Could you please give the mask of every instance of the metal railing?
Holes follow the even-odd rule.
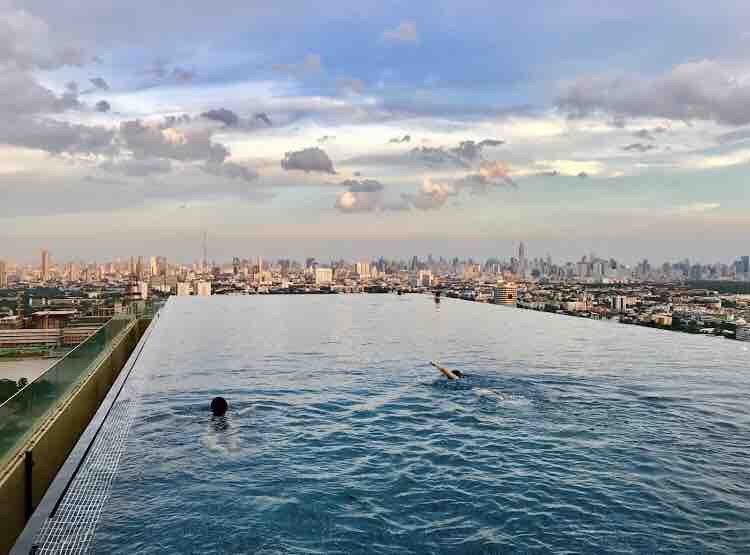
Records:
[[[121,336],[129,331],[138,318],[136,314],[123,314],[113,318],[41,375],[6,401],[0,405],[0,469],[23,445],[58,407],[67,400],[70,394],[111,351],[118,343]]]

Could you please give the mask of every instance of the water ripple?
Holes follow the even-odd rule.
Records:
[[[429,297],[305,297],[181,299],[170,304],[159,322],[159,340],[148,345],[138,365],[151,377],[94,548],[100,553],[546,553],[743,553],[750,544],[750,387],[745,354],[738,343],[458,302],[443,302],[437,312]],[[437,379],[427,362],[434,358],[468,374],[458,383]],[[215,394],[228,397],[232,409],[224,420],[212,420],[205,407]]]

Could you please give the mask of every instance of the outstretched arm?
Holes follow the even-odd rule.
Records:
[[[439,370],[446,378],[450,380],[454,380],[457,379],[456,375],[450,370],[437,364],[434,361],[430,363],[430,364]]]

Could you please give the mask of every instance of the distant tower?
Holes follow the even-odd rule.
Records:
[[[41,250],[41,275],[42,281],[47,281],[49,278],[50,262],[49,258],[49,254],[47,250]]]
[[[522,276],[525,277],[527,273],[528,267],[526,248],[525,244],[522,242],[520,242],[518,250],[519,271]]]
[[[206,273],[208,269],[208,259],[207,252],[208,254],[207,243],[207,233],[208,232],[204,231],[203,236],[203,254],[202,269],[202,273]]]
[[[0,260],[0,289],[7,288],[8,284],[7,273],[7,268],[5,260]]]

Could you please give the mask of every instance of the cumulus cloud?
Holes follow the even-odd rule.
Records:
[[[281,162],[281,167],[287,171],[296,170],[307,172],[317,172],[335,174],[333,163],[324,150],[317,147],[312,147],[301,150],[289,152],[285,153],[285,157]]]
[[[120,129],[120,137],[135,158],[143,158],[158,157],[184,161],[206,161],[216,163],[222,163],[230,153],[223,145],[212,142],[212,130],[199,127],[192,127],[186,126],[161,128],[157,125],[147,125],[139,120],[121,122]]]
[[[113,147],[114,131],[103,127],[82,125],[59,121],[47,118],[26,118],[6,116],[0,129],[0,143],[41,150],[54,154],[60,154],[65,153],[86,155],[107,153],[112,151]]]
[[[99,77],[96,77],[89,80],[96,89],[100,90],[109,91],[110,89],[109,85],[108,84],[103,78]]]
[[[418,39],[417,28],[414,22],[402,22],[394,29],[385,30],[382,35],[383,40],[395,42],[416,42]]]
[[[622,147],[622,150],[627,151],[636,151],[644,153],[657,148],[656,146],[651,144],[637,143],[633,143]]]
[[[400,143],[407,143],[411,141],[411,136],[407,134],[400,137],[395,137],[390,139],[388,142],[397,144]]]
[[[478,172],[470,174],[456,181],[456,189],[469,188],[473,194],[485,194],[493,189],[507,187],[518,188],[517,184],[511,177],[508,168],[500,161],[491,162],[486,161],[481,164]]]
[[[457,146],[452,148],[423,146],[413,148],[410,152],[411,157],[424,163],[429,166],[450,165],[467,168],[473,165],[482,158],[483,150],[488,147],[495,147],[503,144],[503,141],[492,139],[485,139],[478,142],[472,140],[462,141]]]
[[[98,112],[106,112],[110,111],[111,107],[110,103],[105,100],[101,100],[96,103],[95,107]]]
[[[705,120],[732,125],[750,124],[750,82],[743,71],[736,67],[713,60],[699,60],[674,66],[671,70],[655,78],[647,78],[637,75],[597,75],[580,77],[565,85],[557,101],[558,106],[569,113],[570,117],[583,117],[599,111],[630,117],[660,117],[679,121]]]
[[[364,212],[370,212],[383,208],[384,200],[384,186],[379,182],[375,180],[346,180],[340,184],[348,189],[338,195],[336,201],[335,206],[339,211],[347,213]]]
[[[429,177],[425,177],[421,186],[416,194],[403,194],[402,199],[415,208],[421,210],[435,210],[441,208],[445,205],[449,198],[457,194],[456,190],[453,186],[446,184],[440,184],[435,182]]]
[[[234,111],[224,108],[210,110],[201,114],[201,117],[212,120],[221,122],[228,126],[235,126],[239,121],[239,117]]]

